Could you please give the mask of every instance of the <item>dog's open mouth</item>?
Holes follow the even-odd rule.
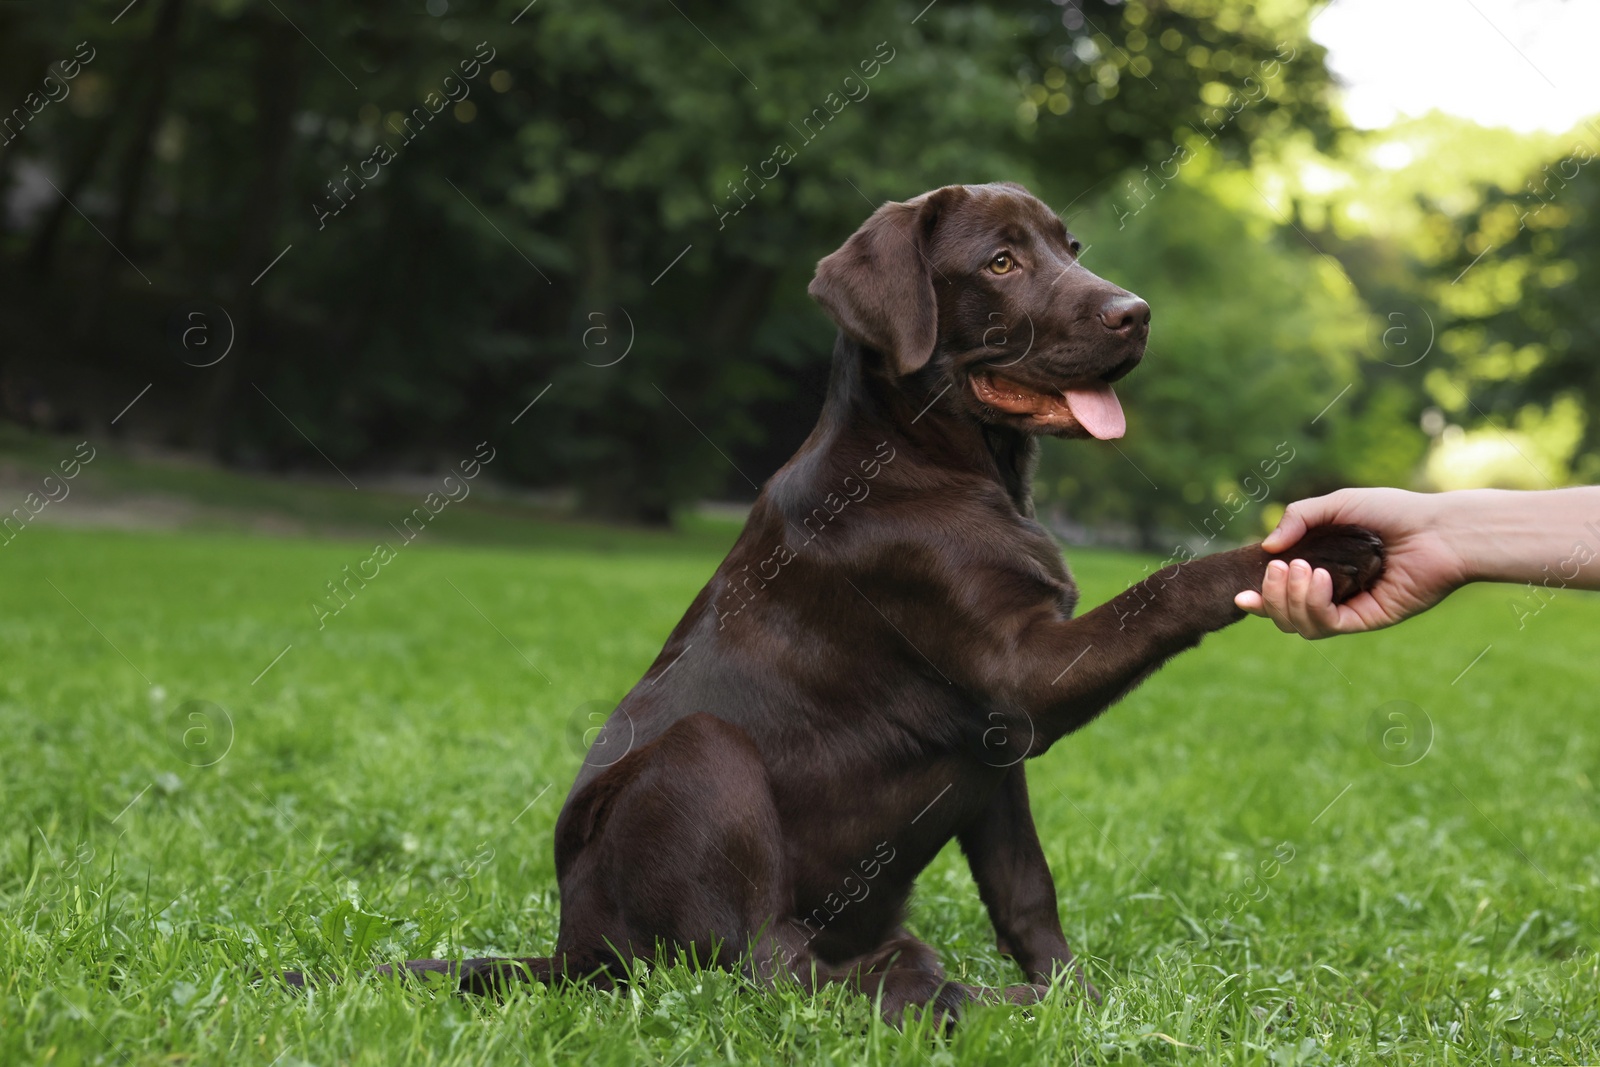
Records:
[[[1077,426],[1096,439],[1109,440],[1122,437],[1126,429],[1125,416],[1111,384],[1104,382],[1087,382],[1066,387],[1059,395],[1033,389],[992,374],[973,374],[970,379],[972,390],[981,402],[1008,414],[1029,416],[1038,424],[1059,429]]]

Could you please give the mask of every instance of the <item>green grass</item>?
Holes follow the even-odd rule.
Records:
[[[184,529],[218,533],[266,530],[369,540],[391,538],[395,527],[441,485],[442,475],[418,478],[419,487],[397,488],[357,472],[363,483],[355,494],[341,475],[328,468],[294,478],[245,473],[175,453],[150,455],[115,442],[95,441],[92,461],[83,465],[61,502],[81,511],[84,501],[146,519],[176,503],[181,509],[167,520]],[[429,526],[429,540],[441,537],[458,544],[611,550],[663,550],[679,553],[688,548],[725,551],[739,532],[739,524],[687,511],[677,516],[675,532],[584,521],[554,501],[533,502],[490,481],[498,472],[490,465],[482,467],[480,478],[452,491],[462,499],[446,504],[438,527]],[[0,486],[9,481],[11,492],[0,492],[0,517],[10,516],[29,491],[39,492],[43,477],[57,474],[57,464],[73,455],[80,438],[43,435],[0,421]],[[54,519],[61,509],[47,504],[44,518]],[[471,458],[474,449],[463,446],[459,458]]]
[[[368,556],[370,542],[64,530],[34,525],[0,552],[6,608],[0,629],[0,1063],[372,1063],[1030,1062],[1431,1063],[1600,1061],[1600,984],[1590,946],[1599,945],[1595,599],[1565,592],[1519,632],[1504,589],[1469,589],[1432,614],[1392,632],[1310,645],[1249,620],[1166,668],[1114,711],[1031,765],[1034,807],[1069,934],[1107,1000],[1091,1011],[1060,990],[1034,1009],[976,1008],[950,1039],[882,1027],[860,997],[757,992],[726,975],[664,966],[619,994],[533,989],[496,1004],[365,981],[302,996],[250,984],[252,969],[291,966],[353,970],[404,956],[549,950],[558,918],[550,830],[576,766],[590,702],[616,699],[640,674],[719,556],[705,537],[624,539],[590,552],[529,527],[530,548],[411,545],[320,632],[308,603],[341,568]],[[910,924],[963,980],[1016,981],[999,956],[960,854],[948,849],[921,878]],[[1393,699],[1414,702],[1433,724],[1432,749],[1408,767],[1368,737],[1373,711]],[[1079,551],[1072,559],[1089,604],[1104,599],[1145,563],[1129,556]]]

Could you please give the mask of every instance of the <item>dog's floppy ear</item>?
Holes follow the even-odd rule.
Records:
[[[889,356],[898,374],[912,373],[926,364],[936,344],[937,313],[931,266],[927,257],[927,241],[953,188],[948,187],[904,203],[886,202],[836,251],[820,260],[808,291],[848,336]]]

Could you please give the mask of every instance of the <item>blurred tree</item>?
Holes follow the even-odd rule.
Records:
[[[36,116],[0,159],[10,210],[4,216],[1,381],[12,418],[101,429],[148,382],[156,384],[116,431],[212,452],[236,464],[321,468],[317,450],[347,467],[432,467],[487,437],[503,449],[496,473],[532,485],[575,486],[591,511],[661,522],[679,502],[710,494],[750,494],[814,419],[832,329],[803,296],[812,267],[880,202],[946,183],[1015,178],[1070,212],[1121,178],[1167,162],[1184,138],[1243,159],[1252,144],[1294,128],[1329,135],[1327,70],[1305,35],[1309,3],[1208,0],[958,3],[829,0],[799,8],[689,0],[590,5],[571,0],[314,5],[286,0],[162,0],[117,12],[18,5],[0,11],[8,100],[21,100],[81,40],[96,49],[65,100]],[[223,306],[239,336],[230,357],[214,367],[187,367],[171,323],[198,300]]]
[[[1517,191],[1491,186],[1484,189],[1480,206],[1457,225],[1463,239],[1433,267],[1430,278],[1449,315],[1440,343],[1452,361],[1429,381],[1439,403],[1465,423],[1492,418],[1505,425],[1540,420],[1529,409],[1572,413],[1580,424],[1570,443],[1573,454],[1557,468],[1541,465],[1546,478],[1560,479],[1569,472],[1584,482],[1600,481],[1600,422],[1593,415],[1600,401],[1600,213],[1600,132],[1581,130],[1560,155],[1542,160]]]
[[[1600,480],[1600,428],[1588,414],[1600,400],[1600,318],[1591,297],[1600,284],[1596,239],[1600,216],[1600,120],[1560,136],[1481,128],[1461,119],[1435,114],[1369,134],[1347,134],[1335,157],[1316,164],[1337,167],[1343,177],[1332,194],[1302,197],[1295,205],[1296,224],[1341,261],[1380,320],[1371,346],[1379,357],[1366,365],[1367,395],[1382,391],[1393,408],[1385,441],[1422,420],[1438,438],[1422,484],[1438,487],[1478,484],[1541,488],[1571,480]],[[1382,477],[1359,457],[1379,458],[1378,451],[1351,437],[1340,448],[1340,468],[1356,478],[1404,484],[1405,470]]]

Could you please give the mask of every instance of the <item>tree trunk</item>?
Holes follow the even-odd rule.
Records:
[[[50,273],[59,236],[68,215],[75,213],[72,205],[79,197],[106,152],[113,130],[119,127],[128,105],[126,96],[119,96],[120,106],[112,107],[94,121],[87,138],[60,188],[63,196],[55,202],[36,231],[28,249],[27,260],[34,274],[43,275]],[[128,70],[127,81],[134,81],[142,68],[142,60],[135,60]]]
[[[97,267],[80,323],[80,338],[95,338],[100,332],[111,291],[114,285],[117,261],[128,255],[133,228],[147,175],[156,128],[164,111],[172,73],[185,0],[164,0],[156,15],[148,56],[150,83],[135,114],[132,137],[127,145],[117,179],[115,212],[108,245],[101,249]]]
[[[10,101],[24,99],[32,86],[41,86],[45,78],[51,73],[49,62],[41,57],[34,57],[38,60],[31,64],[26,72],[19,71],[16,90],[10,83],[4,86],[6,106],[11,107]],[[14,134],[0,126],[0,139],[7,138],[11,140],[0,140],[0,195],[9,188],[9,174],[10,164],[15,152],[15,145],[25,140],[29,131],[25,128]],[[10,112],[0,112],[0,119],[7,117]],[[20,105],[24,111],[28,110],[25,103]],[[5,32],[16,32],[13,28]]]
[[[233,424],[241,362],[249,356],[251,335],[259,314],[261,290],[251,283],[282,248],[277,246],[279,219],[289,183],[293,152],[293,118],[304,90],[303,62],[292,27],[268,20],[255,26],[252,36],[257,40],[254,75],[257,150],[232,279],[224,294],[234,326],[234,352],[208,372],[211,376],[195,419],[194,444],[218,457],[226,450],[225,428]]]
[[[126,249],[130,241],[147,177],[155,133],[164,111],[175,62],[179,31],[185,0],[166,0],[158,11],[152,35],[150,60],[151,74],[149,86],[136,117],[133,137],[128,146],[118,179],[117,208],[110,237],[116,247]]]
[[[28,260],[34,271],[47,272],[51,266],[60,232],[68,215],[75,212],[70,201],[77,200],[106,152],[113,130],[120,128],[135,98],[131,89],[154,64],[159,64],[161,54],[176,42],[176,20],[180,12],[182,0],[167,0],[146,45],[128,66],[124,81],[130,91],[117,95],[118,105],[110,108],[96,120],[82,149],[61,187],[63,198],[55,204],[35,234],[28,251]],[[164,21],[170,9],[174,25],[166,26]]]

